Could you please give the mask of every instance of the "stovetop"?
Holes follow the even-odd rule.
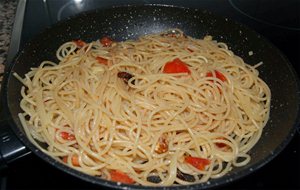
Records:
[[[216,14],[236,20],[248,26],[267,38],[285,54],[292,64],[299,76],[300,72],[300,1],[296,0],[280,0],[272,1],[254,0],[250,1],[242,0],[188,0],[115,0],[20,0],[19,4],[12,36],[12,45],[9,52],[8,65],[16,53],[31,39],[45,28],[56,22],[84,11],[100,8],[105,8],[111,6],[133,4],[137,5],[144,4],[165,4],[195,8],[204,9],[208,10]],[[31,153],[11,164],[6,172],[1,174],[1,190],[14,189],[103,189],[69,175],[51,166]],[[300,189],[300,136],[298,131],[287,147],[272,161],[257,171],[239,180],[224,186],[221,188],[229,189]]]

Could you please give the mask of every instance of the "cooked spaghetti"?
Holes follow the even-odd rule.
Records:
[[[88,174],[110,180],[132,184],[166,186],[180,184],[200,183],[223,176],[235,167],[245,166],[250,160],[249,150],[257,143],[268,120],[270,109],[271,91],[259,75],[257,68],[261,63],[252,66],[247,64],[239,57],[229,50],[226,44],[214,41],[210,35],[201,40],[184,35],[182,31],[175,29],[157,34],[143,36],[136,40],[116,42],[107,37],[89,43],[79,40],[67,42],[60,46],[56,53],[58,62],[45,61],[25,75],[24,79],[14,74],[24,85],[21,92],[23,98],[20,103],[23,113],[18,114],[29,140],[47,154],[73,168]]]

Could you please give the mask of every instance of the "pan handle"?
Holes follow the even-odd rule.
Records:
[[[7,168],[9,164],[15,160],[24,156],[30,153],[30,151],[22,144],[13,131],[10,126],[8,121],[0,121],[0,170]]]

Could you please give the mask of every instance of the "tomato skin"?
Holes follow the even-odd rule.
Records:
[[[224,82],[227,81],[226,77],[220,72],[217,70],[213,71],[215,72],[216,79],[217,78]],[[208,72],[206,75],[206,77],[213,77],[213,73],[212,72]]]
[[[217,147],[222,148],[228,146],[224,143],[215,143]]]
[[[228,145],[224,143],[220,142],[216,142],[215,145],[220,148],[228,147]],[[225,138],[219,137],[220,138],[216,138],[218,139],[225,140]]]
[[[175,58],[175,59],[171,61],[166,63],[163,69],[163,73],[186,73],[190,74],[191,73],[187,65],[182,61],[178,58]]]
[[[84,41],[79,39],[80,40],[75,40],[73,41],[77,46],[78,47],[80,48],[86,45],[86,41],[85,43]]]
[[[111,180],[117,182],[119,182],[129,184],[133,184],[135,181],[132,179],[126,174],[120,171],[116,170],[111,170],[113,171],[110,171],[111,176]]]
[[[60,133],[60,136],[65,140],[75,140],[75,135],[71,134],[67,132],[65,132],[64,131]]]
[[[74,156],[76,155],[72,156],[71,161],[72,159],[72,164],[75,166],[80,166],[78,156]],[[66,163],[67,163],[68,157],[69,156],[64,156],[63,158],[63,162]]]
[[[98,56],[97,58],[96,56],[96,61],[97,59],[98,63],[106,65],[108,64],[108,60],[102,57]]]
[[[185,162],[186,162],[196,168],[203,171],[204,169],[205,171],[205,166],[209,165],[210,164],[210,160],[204,158],[196,157],[189,156],[185,157]]]
[[[192,53],[195,51],[189,48],[187,48],[188,51]]]
[[[112,45],[113,41],[110,37],[106,36],[104,38],[103,36],[100,40],[100,42],[104,47],[108,47]]]

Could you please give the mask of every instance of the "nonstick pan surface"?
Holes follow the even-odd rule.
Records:
[[[114,188],[152,189],[152,187],[139,186],[120,184],[84,174],[60,163],[36,148],[27,138],[17,115],[22,111],[19,105],[21,98],[20,92],[21,84],[11,73],[16,72],[23,77],[32,67],[36,67],[44,60],[57,61],[55,54],[58,47],[65,42],[77,39],[81,39],[88,42],[99,39],[104,36],[109,36],[117,41],[137,38],[142,35],[159,32],[172,28],[180,28],[187,35],[197,38],[202,38],[206,35],[212,35],[215,40],[225,42],[235,54],[243,58],[246,63],[253,65],[262,61],[263,65],[259,67],[260,76],[269,86],[272,93],[270,118],[257,145],[250,151],[251,159],[250,163],[244,167],[236,168],[220,179],[212,179],[206,183],[184,186],[171,186],[163,189],[184,189],[188,188],[195,189],[215,187],[238,179],[255,171],[270,161],[283,150],[293,136],[298,123],[299,111],[299,88],[298,79],[292,66],[281,52],[262,36],[245,26],[229,19],[217,16],[205,10],[158,5],[144,5],[142,6],[126,6],[101,9],[85,13],[60,22],[47,29],[37,36],[20,51],[13,63],[6,69],[5,78],[3,86],[5,110],[8,116],[9,123],[14,132],[24,145],[39,157],[55,167],[91,183]]]

